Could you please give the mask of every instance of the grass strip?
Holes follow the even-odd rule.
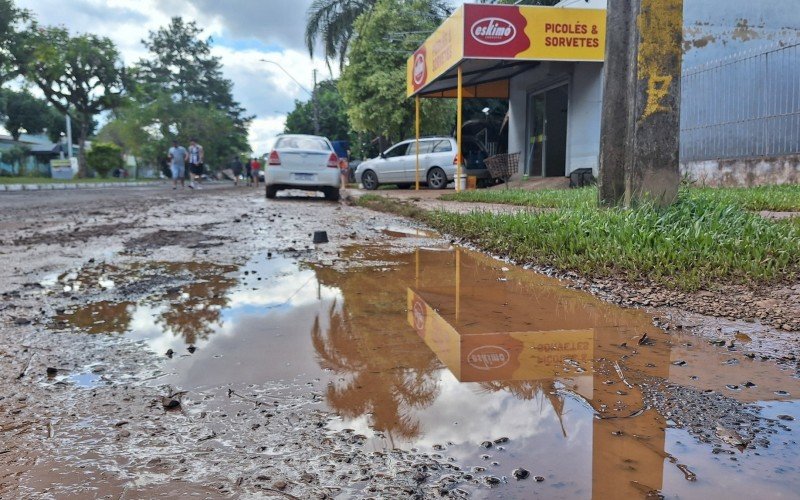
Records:
[[[715,201],[683,195],[678,203],[666,209],[645,206],[634,209],[599,209],[584,205],[577,208],[536,213],[496,214],[485,212],[457,214],[443,211],[427,212],[408,203],[375,196],[361,198],[360,205],[422,220],[439,231],[465,239],[486,251],[508,256],[517,261],[552,267],[564,271],[575,271],[587,277],[621,277],[633,281],[646,281],[684,290],[713,287],[717,283],[763,283],[794,282],[800,275],[800,219],[771,222],[750,211]]]
[[[597,187],[588,187],[579,189],[563,190],[537,190],[501,189],[468,191],[444,194],[440,199],[450,201],[508,204],[541,208],[566,208],[597,207]],[[732,205],[748,210],[761,211],[765,210],[785,212],[800,211],[800,185],[785,185],[781,186],[765,186],[749,188],[700,188],[690,187],[681,189],[681,197],[702,201],[709,201]]]

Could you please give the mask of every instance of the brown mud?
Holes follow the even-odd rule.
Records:
[[[86,200],[60,199],[63,204],[99,225],[134,218],[113,235],[91,239],[77,249],[75,240],[3,248],[0,354],[0,496],[24,497],[273,496],[277,498],[377,497],[584,498],[791,496],[800,488],[796,422],[800,389],[796,366],[786,362],[793,345],[757,323],[719,321],[675,308],[635,309],[618,307],[555,279],[466,250],[396,217],[314,200],[265,200],[255,192],[208,189],[198,194],[147,192],[154,206],[143,211],[137,192],[120,199],[100,194],[91,199],[93,217],[85,213]],[[26,225],[22,206],[42,207],[54,201],[31,196],[24,205],[12,197],[0,221],[0,239],[37,236],[39,226]],[[311,245],[314,230],[328,230],[330,245]],[[57,234],[58,221],[40,231]]]

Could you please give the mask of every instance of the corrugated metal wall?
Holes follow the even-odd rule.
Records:
[[[685,70],[682,79],[681,158],[682,162],[719,159],[780,156],[800,153],[800,43],[786,45],[778,45],[740,54]]]

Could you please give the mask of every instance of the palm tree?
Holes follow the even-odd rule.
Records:
[[[344,60],[349,42],[353,35],[355,22],[360,15],[371,10],[378,0],[314,0],[307,13],[307,22],[305,34],[306,45],[309,51],[310,56],[314,57],[314,47],[318,37],[322,41],[326,60],[330,62],[338,57],[340,66],[344,66]]]
[[[354,35],[356,20],[363,14],[370,12],[379,0],[314,0],[307,12],[307,21],[305,33],[305,40],[310,56],[314,57],[314,48],[318,38],[322,41],[325,57],[328,62],[338,58],[340,67],[343,67],[349,43]],[[429,0],[429,15],[439,23],[451,14],[451,7],[447,0]]]

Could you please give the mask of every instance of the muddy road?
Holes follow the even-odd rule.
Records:
[[[725,498],[733,494],[754,498],[796,498],[800,487],[800,387],[796,337],[757,322],[715,319],[673,308],[623,309],[563,282],[451,244],[450,240],[398,217],[310,198],[263,199],[261,191],[216,187],[195,192],[150,187],[109,190],[16,193],[0,195],[0,498],[145,498],[163,496],[313,498]],[[326,230],[330,243],[313,245],[312,232]]]

